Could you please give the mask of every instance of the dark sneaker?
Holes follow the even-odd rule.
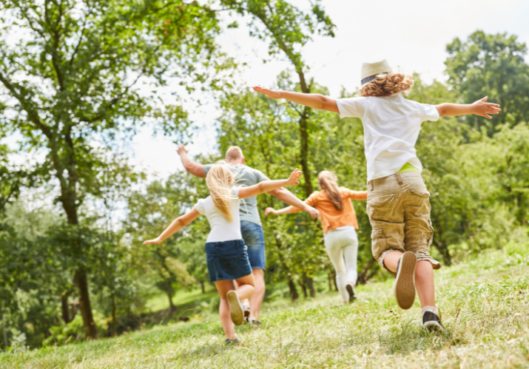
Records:
[[[423,316],[423,327],[427,329],[431,332],[433,332],[444,331],[445,329],[441,322],[441,321],[438,315],[432,312],[428,311],[426,311]]]
[[[250,306],[246,304],[243,304],[242,307],[244,314],[244,320],[245,322],[249,322],[250,312]]]
[[[261,325],[261,322],[255,319],[251,318],[250,317],[249,322],[250,326],[255,327],[257,327]]]
[[[416,293],[415,286],[415,269],[417,261],[416,255],[412,252],[407,251],[403,254],[398,263],[395,287],[395,296],[398,306],[403,309],[407,309],[411,308],[414,302]]]
[[[346,284],[346,289],[349,295],[349,302],[351,303],[356,299],[356,295],[355,294],[353,285],[349,283]]]
[[[226,345],[237,344],[241,343],[240,339],[239,338],[236,338],[232,339],[226,339],[225,342]]]
[[[236,292],[232,290],[227,293],[227,298],[230,308],[230,313],[231,319],[235,325],[239,325],[243,324],[244,320],[244,313],[240,301]]]

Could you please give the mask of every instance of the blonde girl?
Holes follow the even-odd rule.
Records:
[[[206,199],[200,199],[192,210],[176,219],[155,239],[143,242],[146,244],[158,244],[182,229],[202,214],[206,216],[211,228],[205,247],[210,281],[214,282],[221,300],[219,312],[226,339],[226,344],[236,343],[240,342],[235,333],[234,325],[241,325],[244,320],[244,314],[240,300],[251,298],[254,291],[254,281],[246,247],[242,238],[240,229],[239,210],[240,199],[251,197],[289,185],[297,185],[302,171],[295,170],[287,180],[265,181],[251,187],[241,188],[234,186],[235,178],[232,172],[224,165],[214,165],[207,174],[206,181],[210,194]],[[237,282],[237,289],[233,290],[233,281]]]
[[[337,179],[333,173],[328,171],[321,171],[318,176],[319,187],[323,190],[314,192],[304,203],[319,210],[324,233],[324,241],[327,253],[336,271],[336,283],[343,302],[347,304],[355,299],[354,287],[357,280],[357,263],[358,241],[356,233],[358,226],[355,212],[350,200],[367,200],[367,191],[357,192],[338,186]],[[265,211],[265,215],[271,214],[278,215],[298,212],[302,210],[292,206],[279,210],[268,207]]]

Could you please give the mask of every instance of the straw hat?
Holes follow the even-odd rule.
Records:
[[[361,70],[361,82],[362,86],[363,86],[375,79],[377,75],[383,74],[387,74],[393,72],[389,64],[386,60],[381,60],[383,61],[372,63],[363,63]]]

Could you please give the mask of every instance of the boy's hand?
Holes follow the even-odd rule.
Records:
[[[156,239],[144,241],[143,245],[154,244],[159,244],[163,242],[163,240],[161,240],[158,236]]]
[[[274,215],[276,214],[276,210],[270,207],[267,207],[265,210],[264,215],[267,216],[270,214],[274,214]]]
[[[295,169],[292,173],[287,181],[286,185],[295,185],[299,184],[299,179],[302,173],[302,172],[297,169]]]
[[[256,86],[255,87],[254,85],[253,90],[259,93],[261,93],[270,98],[277,99],[281,98],[281,91],[274,91]]]
[[[498,114],[500,111],[500,104],[486,103],[486,102],[488,98],[487,96],[477,101],[472,104],[474,109],[474,114],[477,115],[484,117],[488,119],[492,119],[492,118],[489,114]]]
[[[181,156],[183,153],[187,154],[188,152],[188,151],[185,147],[185,145],[181,144],[180,144],[177,149],[177,153]]]

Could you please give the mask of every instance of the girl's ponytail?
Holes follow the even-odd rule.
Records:
[[[211,198],[215,207],[226,217],[229,222],[233,221],[233,215],[231,211],[231,203],[234,198],[232,191],[232,187],[235,181],[235,178],[232,172],[224,165],[214,165],[208,172],[206,179],[207,186],[210,191]]]
[[[340,194],[336,176],[332,172],[328,171],[321,171],[318,176],[318,181],[320,186],[325,192],[327,196],[337,210],[342,211],[343,209],[343,201]]]

